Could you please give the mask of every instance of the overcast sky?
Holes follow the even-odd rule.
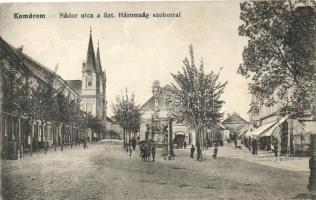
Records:
[[[239,17],[239,2],[226,1],[224,2],[161,2],[99,3],[89,4],[85,3],[23,4],[4,5],[0,9],[0,36],[15,47],[24,45],[24,52],[49,68],[54,69],[55,65],[59,64],[58,73],[65,79],[81,79],[82,62],[86,57],[90,25],[92,29],[92,33],[95,49],[99,39],[102,67],[106,70],[107,78],[107,99],[109,103],[109,108],[116,95],[120,93],[121,89],[127,88],[136,95],[137,103],[142,104],[152,95],[151,87],[154,80],[159,80],[162,87],[172,81],[171,73],[175,73],[183,67],[182,61],[189,53],[188,48],[191,43],[194,47],[197,60],[203,56],[206,72],[217,71],[222,67],[221,81],[229,81],[223,99],[227,102],[222,109],[226,112],[236,112],[248,120],[247,112],[249,108],[250,98],[247,88],[247,81],[236,72],[242,60],[242,51],[247,39],[238,36],[238,27],[241,23]],[[181,18],[163,18],[137,19],[119,18],[117,13],[122,12],[134,13],[144,11],[151,14],[157,12],[176,13],[181,12]],[[113,19],[60,19],[58,14],[63,12],[80,13],[113,13],[117,17]],[[22,14],[37,13],[46,13],[46,19],[14,19],[13,15],[17,12]]]

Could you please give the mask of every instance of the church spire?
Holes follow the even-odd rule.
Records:
[[[102,67],[100,57],[99,42],[98,40],[98,44],[96,58],[96,65],[97,71],[101,73],[102,71]]]
[[[96,63],[94,50],[92,38],[92,31],[90,26],[90,35],[88,47],[86,62],[86,67],[89,68],[93,69],[94,71],[96,68]]]
[[[96,56],[96,65],[97,69],[100,74],[103,73],[102,75],[105,81],[106,81],[106,75],[105,70],[106,69],[102,70],[102,66],[100,56],[99,44],[99,40],[98,39],[98,44]]]

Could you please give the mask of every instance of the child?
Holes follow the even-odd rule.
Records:
[[[218,148],[216,147],[219,145],[215,144],[214,152],[213,157],[215,159],[217,159]]]

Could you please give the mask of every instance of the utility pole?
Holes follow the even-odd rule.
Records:
[[[172,130],[172,124],[173,120],[172,113],[172,98],[171,100],[169,96],[167,99],[166,97],[166,104],[167,110],[168,114],[167,112],[168,124],[168,143],[167,141],[168,147],[167,146],[168,153],[168,158],[169,160],[174,159],[173,145]]]
[[[310,171],[309,184],[309,191],[313,192],[314,194],[313,194],[316,200],[316,135],[316,134],[312,134],[310,135],[311,145],[311,158],[309,162]]]

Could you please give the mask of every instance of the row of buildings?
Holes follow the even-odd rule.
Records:
[[[255,140],[259,140],[259,148],[263,150],[275,150],[281,155],[288,155],[299,156],[308,154],[310,150],[310,134],[316,134],[316,126],[315,105],[307,105],[305,110],[298,115],[288,110],[284,112],[285,102],[274,95],[275,104],[271,105],[260,104],[254,95],[251,100],[249,112],[249,123],[236,113],[230,115],[217,126],[213,129],[208,129],[204,131],[202,142],[205,146],[215,142],[236,140],[240,138],[245,142]],[[152,87],[153,95],[142,107],[144,113],[140,129],[140,133],[141,139],[151,139],[161,143],[164,139],[164,128],[170,126],[171,113],[168,107],[168,102],[172,93],[171,87],[167,85],[161,88],[156,81]],[[194,131],[184,124],[172,122],[172,134],[173,142],[178,146],[183,146],[183,143],[190,144],[196,144],[196,137]],[[299,7],[295,9],[295,17],[299,21],[291,23],[300,23],[301,17],[306,20],[315,15],[315,8],[307,7]],[[293,94],[294,86],[288,90],[288,100]],[[311,62],[315,62],[315,56],[311,56]],[[299,37],[313,37],[313,34]],[[312,87],[315,93],[315,83]],[[313,75],[315,78],[315,72],[311,72]]]
[[[258,140],[260,145],[259,148],[262,150],[274,150],[276,145],[279,149],[280,155],[293,155],[297,156],[304,155],[309,152],[310,142],[310,135],[316,133],[316,119],[313,113],[314,106],[307,110],[301,115],[296,117],[282,113],[282,102],[280,101],[271,106],[260,105],[255,96],[252,95],[251,106],[248,112],[249,116],[249,122],[235,112],[231,114],[228,113],[225,119],[221,122],[217,128],[205,130],[204,139],[204,146],[209,146],[213,143],[228,142],[241,139],[244,141],[249,138]],[[168,108],[168,101],[173,92],[169,84],[161,88],[154,84],[152,97],[147,100],[142,106],[143,113],[140,128],[140,140],[152,139],[154,142],[162,143],[164,139],[164,128],[169,125],[170,115],[170,111]],[[182,123],[176,123],[175,120],[172,124],[172,136],[174,144],[178,147],[182,148],[185,142],[188,145],[196,145],[196,136],[194,130]]]
[[[315,108],[312,105],[310,109],[304,111],[302,114],[297,116],[290,113],[286,113],[282,112],[282,101],[278,101],[274,105],[270,106],[263,105],[258,102],[255,96],[253,96],[249,113],[250,122],[239,132],[239,137],[245,140],[246,138],[257,139],[260,145],[259,148],[263,150],[276,150],[273,148],[278,148],[279,155],[291,155],[295,156],[306,155],[310,149],[310,135],[316,133],[316,120],[315,115],[313,112]]]
[[[300,114],[284,109],[288,102],[279,98],[276,94],[279,91],[275,91],[275,95],[273,95],[275,102],[273,105],[267,105],[261,104],[255,96],[253,95],[250,103],[251,107],[248,113],[250,121],[248,125],[243,128],[239,133],[239,137],[245,140],[257,139],[259,142],[259,148],[263,150],[272,150],[277,151],[279,155],[291,155],[293,156],[308,155],[310,150],[311,139],[310,141],[311,134],[316,134],[315,98],[311,105],[303,105],[307,108]],[[297,22],[295,20],[291,23],[301,23],[302,20],[313,20],[315,15],[315,7],[298,7],[294,10]],[[310,37],[314,37],[315,33],[311,35],[306,34],[303,36],[296,32],[294,37],[306,42],[310,40]],[[295,86],[292,86],[288,91],[287,98],[290,99],[294,94]],[[315,95],[315,70],[310,72],[314,83],[311,87]],[[310,57],[310,63],[304,63],[309,64],[315,61],[315,50]],[[307,37],[303,38],[300,37]]]
[[[170,85],[165,85],[164,87],[160,87],[159,81],[154,81],[152,88],[153,95],[143,104],[141,108],[143,112],[142,119],[140,126],[140,140],[145,140],[149,139],[158,143],[163,143],[165,135],[165,130],[171,127],[172,136],[171,137],[176,148],[181,148],[185,145],[196,145],[196,137],[195,130],[191,128],[187,125],[183,123],[178,123],[175,121],[169,122],[172,118],[172,110],[169,106],[172,100],[173,93]],[[238,134],[240,129],[242,129],[248,122],[236,113],[228,114],[226,119],[221,122],[222,123],[212,129],[208,129],[204,130],[202,141],[202,146],[207,147],[212,145],[215,143],[219,143],[223,145],[224,142],[229,142],[235,138]]]
[[[0,86],[1,90],[0,95],[0,137],[2,157],[4,158],[15,159],[22,156],[24,152],[32,152],[37,149],[45,148],[46,149],[53,146],[64,145],[77,145],[83,139],[94,140],[104,138],[105,131],[96,132],[86,126],[83,130],[78,124],[68,123],[56,123],[55,121],[45,120],[40,116],[30,116],[26,113],[19,113],[18,105],[11,107],[7,106],[8,97],[9,93],[14,93],[14,91],[8,91],[5,85],[12,84],[21,77],[28,77],[28,81],[23,84],[31,88],[46,87],[52,87],[55,94],[63,96],[68,101],[80,105],[81,110],[86,116],[90,116],[100,126],[105,128],[106,124],[106,78],[105,71],[102,69],[99,46],[95,55],[92,38],[91,29],[90,34],[86,59],[81,68],[77,67],[82,73],[82,80],[65,80],[56,73],[23,52],[23,47],[19,48],[15,48],[0,37],[0,63],[1,77]],[[21,94],[15,94],[14,98],[20,98]],[[9,76],[5,76],[5,72],[8,72]],[[32,98],[26,94],[27,98]]]

